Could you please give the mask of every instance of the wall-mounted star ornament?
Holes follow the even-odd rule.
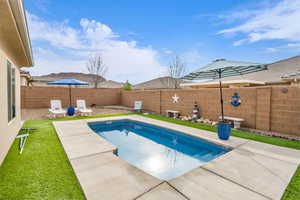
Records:
[[[179,101],[179,96],[177,96],[177,93],[176,95],[175,93],[173,97],[172,95],[173,103],[178,103]]]

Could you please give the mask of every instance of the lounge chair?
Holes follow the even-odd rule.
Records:
[[[86,116],[87,114],[87,116],[92,114],[93,112],[92,110],[87,108],[86,105],[86,104],[85,100],[77,100],[77,104],[76,111],[78,114],[78,115],[82,116]]]
[[[142,101],[134,101],[134,111],[139,112],[141,112],[142,108]]]
[[[61,101],[59,100],[52,100],[50,101],[51,105],[51,109],[49,109],[50,117],[51,118],[56,118],[57,116],[61,116],[65,117],[66,115],[66,110],[62,109]]]

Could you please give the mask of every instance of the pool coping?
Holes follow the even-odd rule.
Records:
[[[87,199],[97,199],[97,191],[93,188],[105,187],[105,182],[99,182],[104,176],[109,180],[115,180],[121,184],[130,180],[132,185],[136,184],[140,186],[133,188],[124,188],[120,193],[124,199],[140,199],[165,195],[180,199],[192,199],[200,195],[204,195],[208,199],[280,199],[292,176],[300,162],[300,151],[257,142],[232,136],[226,141],[218,139],[217,135],[212,132],[149,118],[138,115],[130,115],[126,116],[108,117],[103,118],[87,119],[72,121],[60,121],[52,122],[55,128],[75,173]],[[180,132],[231,149],[231,151],[183,175],[169,181],[160,180],[132,166],[113,154],[117,149],[117,147],[99,136],[95,132],[89,128],[88,123],[121,120],[125,119],[142,122]],[[118,193],[111,191],[110,193],[109,188],[101,192],[108,199],[114,199]],[[209,187],[203,182],[204,176],[213,183],[217,182],[221,184],[217,189],[214,183]],[[82,171],[89,162],[92,163],[102,163]],[[145,178],[136,182],[136,173]],[[99,176],[102,172],[101,170],[108,170],[113,169],[110,173],[103,174]],[[272,184],[276,191],[268,190],[268,184]],[[236,192],[231,192],[224,193],[224,187]],[[103,164],[100,160],[107,160],[108,163]],[[123,174],[119,176],[111,178],[115,174]],[[92,180],[87,181],[87,177],[93,177]],[[260,176],[264,177],[264,180],[260,180]],[[262,183],[256,183],[259,179]],[[267,164],[264,160],[268,160]],[[111,166],[107,169],[107,165]]]
[[[239,146],[248,142],[248,140],[236,137],[231,137],[231,139],[229,140],[220,140],[217,136],[216,134],[211,134],[212,132],[195,128],[185,126],[163,121],[150,118],[146,118],[139,115],[128,115],[130,116],[110,117],[106,118],[90,119],[86,120],[87,123],[92,123],[110,121],[125,120],[129,120],[136,121],[148,124],[157,126],[171,130],[183,133],[184,134],[192,136],[199,139],[205,140],[205,141],[219,145],[231,150],[238,147]],[[168,126],[171,124],[173,126]]]

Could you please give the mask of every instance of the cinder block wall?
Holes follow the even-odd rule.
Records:
[[[22,101],[21,102],[22,109],[46,108],[50,108],[50,100],[58,99],[62,101],[63,107],[67,107],[70,101],[69,98],[69,88],[57,87],[22,87],[21,90]],[[77,99],[85,99],[87,106],[94,104],[102,106],[109,105],[120,105],[121,101],[121,93],[120,89],[104,89],[82,88],[72,88],[71,93],[72,91],[72,105],[75,105]]]
[[[244,126],[261,130],[283,133],[300,137],[300,86],[274,86],[272,87],[227,88],[223,90],[224,100],[224,112],[226,116],[245,118]],[[119,89],[102,89],[80,88],[72,88],[72,104],[75,104],[76,99],[85,99],[88,105],[94,104],[99,105],[122,105],[132,107],[134,102],[138,100],[143,101],[143,109],[164,115],[167,110],[176,110],[180,111],[182,115],[191,115],[193,105],[195,101],[199,106],[201,116],[213,120],[217,120],[220,115],[219,89],[215,88],[209,89],[185,90],[167,90],[123,91]],[[50,108],[50,99],[61,99],[64,107],[69,106],[69,89],[59,87],[22,87],[21,91],[22,97],[22,108]],[[241,98],[241,105],[237,107],[231,105],[231,97],[234,92],[237,92]],[[173,103],[172,96],[176,94],[179,96],[179,103]]]
[[[99,106],[116,105],[120,105],[121,103],[121,89],[102,89],[84,88],[76,88],[73,90],[72,88],[72,95],[73,99],[72,100],[72,104],[75,105],[77,99],[85,99],[86,101],[87,106],[94,104],[95,104]]]
[[[270,131],[271,129],[271,121],[270,123],[271,117],[271,100],[272,88],[270,87],[266,88],[257,88],[256,93],[256,99],[257,105],[255,110],[256,112],[256,128],[260,130],[266,130]]]
[[[134,100],[135,101],[142,101],[143,103],[143,109],[151,111],[156,113],[160,113],[160,108],[161,104],[160,99],[161,94],[160,96],[161,91],[159,90],[155,90],[139,91],[135,90],[137,91],[122,91],[121,94],[121,104],[128,107],[133,107]]]
[[[300,87],[294,86],[276,86],[272,87],[230,88],[223,89],[224,105],[224,112],[226,116],[244,118],[245,120],[244,126],[261,130],[283,133],[290,135],[295,135],[300,137]],[[144,109],[165,115],[166,110],[177,110],[183,115],[191,115],[192,109],[194,102],[197,102],[200,109],[201,116],[214,120],[217,120],[220,115],[219,89],[211,88],[213,89],[181,90],[164,90],[126,91],[122,91],[121,104],[127,106],[132,107],[135,100],[142,100]],[[231,106],[231,97],[234,92],[237,92],[241,98],[241,105],[237,107]],[[176,94],[179,96],[179,103],[173,103],[172,96]]]
[[[285,87],[289,90],[287,92],[283,92],[283,87],[272,87],[270,106],[270,128],[272,131],[276,131],[289,134],[295,134],[300,136],[300,87],[294,86],[296,87]]]

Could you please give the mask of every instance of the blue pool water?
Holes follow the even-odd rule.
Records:
[[[185,173],[229,151],[228,150],[220,146],[186,135],[182,133],[152,125],[135,121],[127,120],[119,120],[115,121],[91,123],[88,125],[99,135],[117,146],[118,150],[116,154],[123,159],[140,169],[158,178],[165,180],[169,180]]]

